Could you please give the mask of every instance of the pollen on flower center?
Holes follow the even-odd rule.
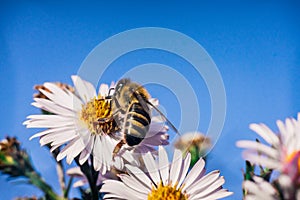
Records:
[[[80,114],[80,118],[88,127],[90,131],[94,134],[108,134],[113,133],[118,130],[117,124],[116,123],[112,116],[112,114],[110,100],[102,98],[98,98],[94,97],[96,98],[91,99],[88,103],[82,106],[82,109]]]
[[[290,154],[285,158],[285,162],[284,171],[285,173],[290,175],[291,176],[293,180],[297,180],[300,176],[300,151],[296,151]]]
[[[161,181],[161,183],[156,187],[153,187],[151,192],[148,195],[148,200],[186,200],[188,199],[186,194],[182,192],[181,188],[177,189],[176,190],[177,185],[173,186],[172,185],[168,185],[164,186]]]

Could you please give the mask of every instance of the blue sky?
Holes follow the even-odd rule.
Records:
[[[99,43],[116,34],[130,29],[142,27],[161,27],[176,30],[192,38],[204,47],[216,64],[223,79],[227,98],[227,110],[225,124],[221,135],[208,160],[207,170],[220,169],[226,180],[225,187],[236,193],[230,199],[241,199],[241,187],[243,162],[240,155],[241,151],[235,147],[235,142],[240,139],[255,139],[256,135],[247,128],[251,122],[264,122],[276,131],[275,120],[296,115],[300,110],[299,78],[300,74],[300,47],[299,4],[286,1],[255,3],[246,1],[242,4],[232,1],[226,3],[217,1],[208,3],[202,1],[185,3],[155,1],[151,2],[130,1],[130,3],[118,1],[111,3],[58,2],[44,2],[30,1],[24,2],[10,1],[2,1],[0,7],[0,74],[1,120],[0,133],[1,139],[6,135],[16,135],[31,155],[38,171],[59,191],[55,175],[54,163],[46,149],[39,146],[38,140],[29,141],[28,138],[38,130],[26,130],[22,123],[27,115],[39,112],[31,106],[34,85],[49,81],[71,82],[70,76],[76,74],[84,59]],[[117,79],[125,72],[138,65],[149,63],[161,63],[172,67],[182,74],[193,86],[201,107],[201,119],[198,131],[206,132],[211,115],[209,94],[203,80],[184,59],[167,52],[150,49],[132,52],[124,55],[113,62],[103,77],[103,81],[107,83]],[[165,88],[152,86],[149,90],[153,96],[158,98],[174,124],[180,124],[180,113],[174,95]],[[0,176],[0,192],[4,199],[11,199],[16,196],[39,195],[39,191],[30,186],[13,183],[6,184],[4,176]],[[74,189],[73,196],[78,195]],[[192,120],[196,116],[190,116]]]

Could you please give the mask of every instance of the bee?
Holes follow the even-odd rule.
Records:
[[[149,129],[151,121],[151,106],[168,122],[175,132],[179,134],[179,133],[173,124],[166,118],[164,114],[149,101],[150,97],[151,97],[147,90],[141,85],[137,83],[131,81],[130,79],[125,78],[120,80],[119,80],[114,90],[115,90],[111,98],[111,107],[113,115],[119,127],[121,127],[123,139],[118,143],[113,151],[113,158],[117,154],[123,145],[126,144],[129,146],[134,146],[140,144],[145,137]]]

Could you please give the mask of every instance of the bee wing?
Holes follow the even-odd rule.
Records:
[[[147,104],[148,104],[148,101],[139,94],[137,93],[135,93],[137,98],[138,98],[139,102],[142,106],[144,109],[145,110],[149,110],[149,108]]]
[[[167,122],[176,133],[176,134],[181,135],[177,129],[176,128],[166,116],[155,106],[150,102],[151,101],[145,100],[143,98],[143,102],[144,101],[156,110]]]

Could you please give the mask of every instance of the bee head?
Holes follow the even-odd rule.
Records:
[[[128,102],[136,98],[136,94],[137,95],[143,96],[141,97],[149,100],[150,96],[146,89],[141,85],[137,83],[133,82],[129,79],[128,78],[124,78],[119,81],[118,82],[115,88],[115,90],[117,93],[124,94],[121,96],[125,97]]]
[[[124,87],[126,85],[130,83],[131,82],[130,79],[126,78],[122,78],[124,79],[119,80],[115,88],[116,93],[117,92],[120,92]]]

